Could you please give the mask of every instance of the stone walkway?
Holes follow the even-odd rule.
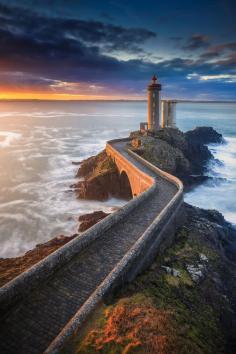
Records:
[[[6,318],[1,320],[0,331],[0,353],[29,354],[40,354],[44,351],[96,288],[139,238],[160,212],[173,197],[176,193],[177,189],[174,185],[162,178],[158,178],[156,190],[152,195],[133,211],[120,223],[113,226],[81,253],[74,257],[68,264],[58,271],[42,285],[33,291],[19,303],[7,314]],[[121,142],[115,147],[120,151],[139,168],[147,173],[147,168],[143,166],[124,151]],[[154,174],[148,170],[149,175]]]

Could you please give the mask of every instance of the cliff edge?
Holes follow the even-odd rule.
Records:
[[[206,145],[214,143],[218,144],[223,143],[223,136],[210,127],[198,127],[193,130],[184,133],[178,129],[172,128],[164,128],[154,133],[144,134],[140,132],[133,132],[130,136],[132,139],[131,145],[133,150],[134,151],[147,160],[158,167],[180,178],[186,187],[191,187],[197,184],[201,183],[207,179],[205,175],[207,168],[207,164],[213,157],[209,149]]]
[[[109,158],[104,150],[102,152],[83,161],[82,162],[76,176],[80,178],[83,177],[83,180],[78,181],[77,183],[71,186],[74,190],[78,198],[82,199],[101,200],[106,200],[111,196],[128,200],[132,198],[130,187],[128,183],[121,183],[121,179],[117,168],[115,164],[110,157]]]
[[[133,281],[109,296],[85,325],[79,336],[75,336],[71,343],[70,352],[77,353],[143,353],[180,354],[184,353],[215,354],[232,354],[236,352],[236,231],[219,212],[212,210],[204,210],[184,204],[186,220],[176,233],[174,243],[162,256],[158,256],[150,268]],[[194,185],[196,175],[203,178],[207,162],[213,157],[206,144],[223,142],[223,137],[211,128],[201,127],[187,133],[183,133],[176,129],[166,128],[152,135],[144,135],[137,132],[132,133],[132,149],[157,166],[183,179],[186,184]],[[112,196],[127,198],[131,197],[129,188],[121,188],[118,171],[110,158],[103,152],[82,162],[77,174],[77,178],[84,178],[73,186],[78,198],[98,199],[104,200]],[[73,238],[76,234],[69,237],[60,236],[30,251],[24,256],[6,260],[0,260],[0,272],[3,284],[21,272]],[[107,215],[101,212],[79,218],[82,222],[81,231],[93,225]]]
[[[191,131],[184,133],[177,129],[171,128],[164,128],[154,134],[143,134],[139,131],[129,134],[132,140],[130,148],[145,159],[160,168],[180,178],[187,189],[205,181],[208,177],[204,175],[207,168],[207,164],[213,157],[206,144],[213,143],[223,143],[223,136],[210,127],[198,127]],[[78,182],[71,186],[75,191],[78,198],[84,199],[105,200],[112,196],[129,200],[132,197],[129,185],[122,183],[117,169],[111,158],[107,156],[105,151],[104,151],[81,162],[77,175],[80,179]]]
[[[219,354],[232,354],[236,352],[236,254],[232,251],[236,238],[236,231],[223,217],[219,212],[212,210],[205,210],[185,204],[186,221],[177,232],[174,243],[162,256],[158,256],[150,268],[130,283],[126,285],[101,305],[87,323],[80,335],[74,338],[71,348],[71,353],[121,353],[180,354],[184,353]]]

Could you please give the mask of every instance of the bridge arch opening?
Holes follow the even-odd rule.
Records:
[[[122,171],[120,175],[120,185],[121,197],[125,199],[131,199],[133,195],[131,186],[127,173],[124,171]]]

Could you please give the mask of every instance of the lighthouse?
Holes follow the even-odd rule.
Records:
[[[154,75],[147,89],[148,93],[148,111],[147,122],[140,122],[140,132],[143,134],[151,134],[156,131],[163,128],[176,128],[176,105],[178,101],[172,99],[168,99],[161,100],[161,85],[158,81],[156,75]]]
[[[152,78],[151,82],[148,86],[148,129],[153,131],[157,130],[161,128],[161,98],[160,94],[161,88],[161,84],[158,83],[157,78],[155,75]]]

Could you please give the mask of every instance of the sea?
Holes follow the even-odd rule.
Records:
[[[131,131],[138,130],[140,121],[146,121],[147,107],[147,102],[127,102],[103,101],[99,102],[73,101],[62,102],[44,101],[21,101],[15,102],[0,102],[0,257],[14,257],[22,255],[27,251],[39,244],[59,235],[69,235],[77,232],[79,215],[97,210],[110,212],[125,204],[124,200],[111,198],[105,202],[77,200],[69,185],[77,181],[75,175],[79,166],[72,163],[77,163],[88,157],[96,154],[103,149],[107,140],[114,138],[127,137]],[[211,126],[224,136],[225,144],[209,146],[216,159],[214,163],[209,163],[206,174],[212,178],[202,185],[185,195],[185,201],[199,207],[219,210],[229,222],[236,224],[236,104],[184,103],[177,103],[177,127],[185,132],[198,126]]]

